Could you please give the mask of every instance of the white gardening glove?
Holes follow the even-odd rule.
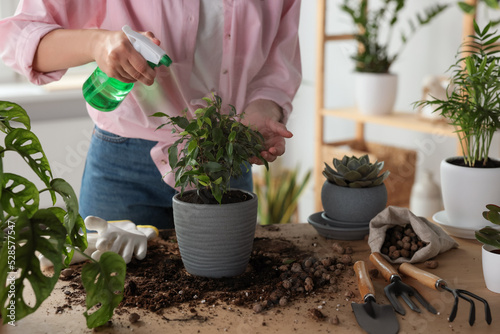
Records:
[[[92,216],[88,216],[85,220],[85,224],[88,230],[93,230],[97,231],[97,240],[95,244],[95,251],[90,255],[94,260],[98,261],[103,253],[109,251],[114,252],[122,256],[125,262],[129,263],[134,255],[139,261],[145,258],[147,251],[147,241],[159,235],[158,231],[154,226],[144,225],[137,226],[132,222],[127,220],[110,222],[98,217]]]
[[[107,251],[112,251],[122,256],[127,264],[130,262],[134,254],[138,260],[142,260],[146,256],[147,246],[147,241],[159,235],[157,228],[149,225],[140,225],[136,226],[133,222],[127,220],[107,222],[106,220],[93,216],[88,216],[85,220],[85,224],[88,230],[93,230],[97,231],[87,233],[87,238],[88,246],[84,252],[87,255],[98,261],[103,253]],[[44,270],[53,266],[52,262],[39,253],[40,268]],[[75,252],[70,264],[82,262],[89,259],[78,252]]]

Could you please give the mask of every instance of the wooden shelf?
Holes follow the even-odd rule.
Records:
[[[325,141],[325,128],[324,130],[325,119],[331,117],[351,120],[355,122],[355,131],[353,135],[353,140],[359,142],[365,141],[365,137],[364,132],[366,124],[373,124],[392,127],[434,135],[456,137],[455,129],[451,126],[444,122],[436,120],[427,120],[415,113],[395,112],[388,115],[364,115],[358,112],[356,108],[350,108],[330,109],[325,106],[325,47],[327,43],[334,43],[340,41],[354,39],[354,36],[350,34],[330,34],[326,32],[326,24],[327,0],[317,0],[318,7],[317,8],[318,13],[317,28],[318,43],[316,69],[317,78],[316,95],[316,114],[315,112],[316,123],[315,144],[316,160],[314,172],[316,200],[315,206],[317,210],[322,210],[321,197],[321,189],[324,179],[322,173],[324,166],[323,161],[330,161],[329,150],[333,146]],[[462,33],[463,39],[474,33],[472,24],[474,17],[473,15],[464,15],[464,25]],[[475,7],[478,0],[464,0]],[[457,151],[458,153],[460,148],[458,145]]]
[[[445,122],[440,121],[426,120],[414,113],[401,112],[397,112],[387,115],[364,115],[360,113],[354,108],[345,108],[341,109],[320,109],[319,112],[321,116],[338,117],[338,118],[347,119],[357,122],[374,124],[399,128],[414,131],[445,136],[456,136],[454,128]]]

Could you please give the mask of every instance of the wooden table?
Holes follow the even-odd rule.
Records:
[[[58,283],[53,293],[37,312],[18,322],[16,327],[5,325],[0,328],[1,333],[135,333],[288,333],[364,333],[357,324],[351,306],[351,302],[362,302],[357,289],[355,277],[348,277],[347,288],[353,292],[356,297],[348,298],[342,289],[335,293],[317,292],[292,302],[286,306],[273,308],[258,314],[248,308],[231,307],[227,305],[207,305],[199,310],[198,315],[205,317],[205,321],[190,320],[184,321],[189,315],[188,307],[177,307],[166,310],[164,314],[169,321],[155,314],[138,309],[133,311],[141,315],[141,320],[133,325],[128,321],[128,314],[122,315],[115,314],[109,327],[92,330],[86,328],[83,307],[75,307],[60,314],[55,314],[55,307],[64,297]],[[461,299],[457,319],[452,323],[446,321],[453,304],[452,294],[431,290],[410,279],[404,281],[414,287],[439,310],[439,315],[433,315],[425,311],[421,314],[408,310],[406,316],[397,315],[402,333],[496,333],[500,320],[500,295],[489,291],[485,286],[482,274],[481,261],[481,246],[476,240],[456,239],[460,246],[437,257],[440,266],[431,272],[446,280],[451,287],[470,290],[488,300],[492,311],[493,321],[488,327],[484,320],[484,309],[482,304],[476,303],[476,322],[472,328],[468,323],[469,304]],[[303,248],[310,249],[318,258],[335,255],[331,245],[336,241],[323,238],[308,224],[290,224],[272,228],[257,227],[257,237],[284,238]],[[340,241],[341,245],[353,247],[353,260],[365,260],[370,269],[374,267],[368,261],[369,249],[366,241]],[[339,325],[331,324],[328,320],[318,321],[311,317],[308,310],[318,307],[324,315],[330,318],[337,316],[339,320]],[[389,304],[382,290],[388,284],[380,277],[374,281],[378,303]]]

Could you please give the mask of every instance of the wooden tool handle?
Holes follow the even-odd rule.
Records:
[[[372,282],[370,278],[364,261],[357,261],[354,265],[354,269],[356,273],[358,286],[361,296],[364,300],[365,295],[371,294],[375,297],[375,290]]]
[[[388,281],[392,278],[390,277],[394,275],[398,276],[398,272],[396,270],[380,253],[376,252],[370,254],[370,260],[377,268],[381,273],[384,278]]]
[[[403,263],[399,268],[399,272],[405,275],[415,279],[425,286],[438,290],[437,283],[443,280],[439,277],[415,266],[409,263]]]

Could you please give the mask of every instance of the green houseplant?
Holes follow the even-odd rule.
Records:
[[[349,157],[345,155],[341,160],[333,158],[333,168],[325,163],[325,168],[323,172],[326,180],[322,188],[321,199],[326,216],[331,219],[343,222],[355,222],[368,223],[376,215],[385,208],[387,201],[387,191],[384,182],[391,172],[387,171],[381,172],[384,166],[384,162],[379,162],[371,163],[368,155],[364,155],[358,158],[354,156]]]
[[[383,0],[377,8],[369,7],[369,0],[344,0],[340,7],[343,12],[347,14],[355,27],[354,38],[360,44],[352,58],[355,62],[355,70],[356,102],[361,114],[386,114],[392,112],[397,94],[397,76],[390,71],[391,66],[401,53],[409,40],[419,28],[429,23],[449,6],[437,4],[431,6],[422,13],[417,14],[414,19],[408,21],[406,30],[400,28],[400,17],[405,7],[407,0]],[[395,47],[398,40],[392,37],[398,27],[400,30],[399,46]]]
[[[498,191],[500,187],[500,162],[490,158],[489,153],[494,133],[500,128],[500,59],[498,51],[494,44],[500,39],[500,35],[491,30],[492,24],[488,24],[482,29],[474,22],[475,35],[470,36],[470,42],[465,42],[457,54],[457,60],[449,69],[453,71],[446,99],[439,99],[417,102],[416,105],[430,105],[455,128],[462,151],[462,156],[447,158],[441,162],[441,184],[444,207],[450,224],[460,227],[478,229],[484,224],[481,214],[485,205],[493,200],[500,202]]]
[[[260,133],[244,125],[239,120],[245,115],[238,115],[233,107],[229,105],[229,112],[224,114],[221,97],[215,95],[211,98],[205,98],[206,106],[195,111],[195,115],[191,118],[185,109],[183,116],[170,116],[163,113],[157,113],[152,116],[167,118],[167,122],[159,127],[169,126],[180,137],[169,149],[169,163],[175,176],[176,187],[180,187],[180,193],[173,197],[174,221],[181,257],[187,271],[194,275],[209,277],[237,276],[246,269],[253,245],[257,216],[257,196],[253,193],[230,188],[230,180],[242,175],[242,168],[250,168],[248,160],[253,157],[259,158],[267,168],[268,164],[260,153],[263,149],[264,139]],[[185,190],[192,186],[194,190]]]
[[[403,50],[406,44],[419,27],[425,26],[448,7],[448,5],[438,4],[433,5],[426,9],[423,14],[417,14],[414,20],[409,20],[407,33],[401,30],[400,37],[400,44],[396,51],[391,52],[390,47],[394,41],[392,35],[399,22],[399,17],[404,9],[407,1],[403,0],[383,0],[379,8],[371,10],[368,5],[369,0],[344,0],[340,8],[343,12],[347,13],[354,25],[358,28],[354,35],[355,39],[361,45],[357,53],[351,57],[357,62],[355,70],[359,72],[380,73],[389,73],[392,64]]]
[[[255,193],[258,195],[258,214],[260,225],[283,224],[291,222],[293,216],[297,210],[298,204],[298,200],[304,189],[307,185],[311,175],[311,171],[307,171],[303,178],[299,179],[299,169],[282,169],[275,177],[268,169],[264,173],[263,182],[254,182]]]
[[[498,278],[500,274],[500,231],[497,229],[490,226],[487,226],[475,232],[475,238],[483,244],[482,251],[482,260],[483,274],[487,288],[493,292],[500,293],[500,282]],[[489,211],[483,211],[482,215],[485,219],[494,224],[500,225],[500,206],[492,204],[489,204],[485,206]]]
[[[48,160],[37,137],[31,130],[30,118],[24,109],[15,103],[0,101],[0,130],[5,134],[3,146],[0,146],[0,182],[1,186],[0,201],[0,305],[3,323],[13,325],[19,320],[36,311],[52,292],[62,269],[68,266],[75,251],[83,253],[87,246],[84,221],[79,214],[77,198],[71,186],[62,179],[53,177]],[[87,319],[87,327],[92,328],[105,324],[112,317],[114,308],[122,301],[126,266],[122,258],[118,254],[107,252],[98,262],[91,259],[82,269],[82,282],[87,293],[87,310],[84,314]],[[41,190],[26,177],[4,170],[4,159],[8,159],[11,154],[21,156],[44,186]],[[39,208],[40,194],[51,196],[54,206],[58,195],[65,201],[65,209],[59,207]],[[41,272],[38,254],[42,255],[54,264],[53,274]],[[25,292],[31,288],[34,294],[34,301],[28,299]],[[83,234],[78,233],[83,229]]]

